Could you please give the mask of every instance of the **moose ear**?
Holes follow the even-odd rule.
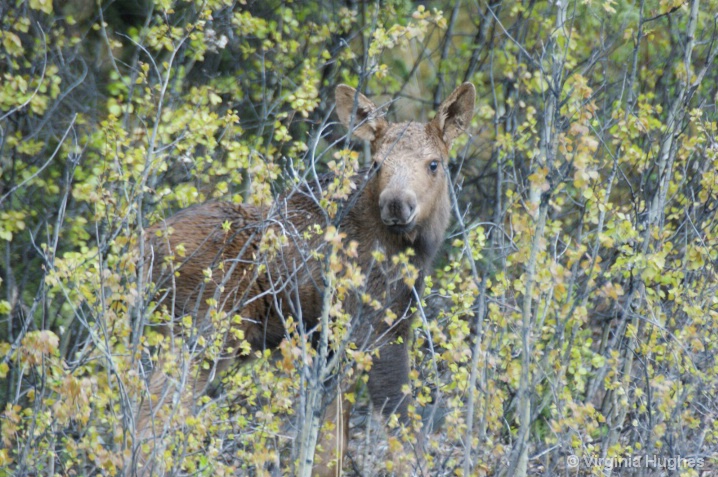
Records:
[[[441,133],[445,143],[449,146],[454,139],[464,132],[469,125],[473,115],[476,94],[474,85],[467,82],[455,89],[447,99],[442,102],[438,109],[436,117],[431,121]]]
[[[387,121],[379,115],[378,108],[367,97],[362,94],[357,92],[355,88],[342,84],[337,86],[335,90],[336,110],[341,123],[348,129],[351,122],[351,117],[356,100],[356,115],[352,124],[353,128],[352,133],[362,139],[373,142],[379,138],[383,133],[388,125]]]

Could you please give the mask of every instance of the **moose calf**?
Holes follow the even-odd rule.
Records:
[[[396,413],[406,422],[409,402],[402,389],[409,381],[409,357],[407,347],[414,292],[401,277],[400,269],[389,258],[413,248],[410,261],[419,272],[415,286],[420,288],[445,235],[450,216],[449,185],[445,169],[452,141],[471,123],[476,93],[471,83],[463,83],[440,106],[434,119],[426,124],[415,122],[389,124],[370,100],[346,84],[336,87],[336,108],[340,121],[356,136],[371,143],[373,168],[354,177],[355,189],[345,203],[346,210],[336,229],[357,244],[356,259],[366,277],[363,292],[382,302],[383,309],[364,306],[358,292],[344,301],[344,310],[352,314],[353,342],[378,349],[369,372],[368,387],[374,406],[386,415]],[[322,236],[310,232],[316,224],[324,228],[331,223],[320,202],[322,182],[300,186],[279,199],[271,210],[244,205],[216,202],[188,208],[148,229],[145,251],[151,258],[149,275],[158,288],[157,302],[176,317],[191,316],[200,334],[212,327],[209,301],[229,318],[239,315],[243,317],[225,337],[225,348],[235,355],[216,359],[210,370],[200,372],[191,384],[196,398],[204,391],[212,375],[226,369],[247,342],[254,351],[277,347],[286,335],[285,318],[291,315],[306,331],[315,328],[323,310],[323,263],[310,252],[327,246]],[[159,428],[153,413],[169,397],[168,380],[159,365],[150,378],[148,402],[140,406],[137,428],[147,438]],[[324,440],[324,446],[338,446],[339,450],[325,448],[325,455],[338,457],[332,467],[325,461],[315,469],[315,474],[332,475],[340,465],[347,438],[347,421],[339,437]],[[269,230],[288,239],[272,257],[261,252],[260,243]],[[372,254],[380,250],[388,259],[376,267]],[[385,319],[387,308],[398,318],[389,324]]]

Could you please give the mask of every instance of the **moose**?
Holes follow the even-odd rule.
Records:
[[[346,210],[339,218],[336,229],[356,245],[355,258],[365,276],[363,292],[382,302],[381,309],[364,306],[358,294],[348,296],[343,306],[352,316],[353,342],[377,347],[368,376],[368,389],[373,405],[387,416],[397,413],[401,422],[407,422],[410,400],[403,389],[409,382],[409,356],[407,346],[411,322],[411,308],[445,236],[451,213],[447,162],[452,141],[466,130],[474,113],[475,87],[466,82],[452,92],[429,123],[410,122],[388,123],[374,103],[350,86],[340,85],[335,88],[336,111],[341,123],[355,136],[371,143],[372,167],[353,176],[354,188],[345,202]],[[307,330],[315,330],[323,312],[325,284],[321,259],[309,252],[328,246],[322,235],[309,233],[318,223],[322,228],[332,223],[317,199],[327,178],[302,185],[281,196],[271,208],[213,202],[185,209],[146,230],[145,248],[147,276],[155,285],[156,303],[178,319],[190,316],[200,336],[218,325],[210,317],[210,307],[224,311],[228,321],[234,316],[242,317],[228,326],[223,349],[231,350],[200,370],[192,381],[194,399],[204,393],[213,376],[227,369],[231,363],[248,358],[238,351],[249,345],[253,351],[277,348],[287,334],[286,318],[291,316]],[[322,441],[325,448],[313,475],[334,475],[341,464],[348,437],[348,408],[337,414],[336,401],[325,411],[326,419],[338,419],[339,435]],[[149,378],[149,397],[138,407],[137,427],[146,439],[157,430],[156,408],[171,398],[162,365],[157,365]],[[398,265],[387,259],[381,267],[373,263],[377,250],[389,258],[413,250],[406,255],[419,274],[412,288],[402,279]],[[276,254],[262,252],[262,240],[269,232],[285,238]],[[179,324],[165,326],[171,336],[178,333]],[[388,309],[398,318],[389,322],[384,319]]]

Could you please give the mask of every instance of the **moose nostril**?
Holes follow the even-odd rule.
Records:
[[[407,214],[405,218],[407,222],[413,218],[418,205],[417,198],[416,194],[412,191],[408,191],[405,195],[403,199],[406,209]]]
[[[387,204],[387,198],[386,194],[382,193],[380,196],[379,202],[379,206],[380,210],[384,210]]]
[[[417,205],[415,197],[411,197],[406,201],[406,205],[408,210],[409,218],[413,215]]]

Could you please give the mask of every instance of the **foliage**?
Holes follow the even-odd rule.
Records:
[[[444,422],[427,440],[426,473],[433,475],[510,475],[576,473],[566,456],[580,456],[582,473],[604,475],[612,471],[588,458],[682,457],[681,476],[718,467],[718,282],[715,275],[718,256],[717,27],[716,0],[667,1],[477,2],[335,2],[323,0],[267,1],[120,1],[100,7],[94,2],[29,1],[0,4],[0,264],[2,268],[0,306],[0,475],[126,475],[137,443],[133,417],[153,361],[181,382],[206,362],[192,357],[218,355],[229,318],[216,311],[216,335],[199,338],[189,317],[178,343],[153,330],[171,318],[156,306],[138,254],[144,229],[181,208],[215,199],[262,205],[318,171],[332,170],[340,177],[364,164],[363,145],[349,142],[331,117],[333,86],[344,82],[387,101],[390,117],[423,119],[461,81],[473,81],[479,95],[470,138],[461,140],[450,168],[455,184],[455,222],[417,313],[412,356],[416,420]],[[295,474],[303,400],[311,384],[300,371],[317,355],[310,338],[291,321],[281,348],[220,377],[191,410],[171,403],[163,411],[165,449],[162,458],[167,473],[213,475]],[[370,355],[343,342],[349,316],[341,310],[342,293],[361,285],[362,277],[341,234],[318,226],[316,233],[334,246],[328,272],[333,284],[331,343],[343,376],[358,376],[372,364]],[[373,475],[386,466],[382,453],[413,439],[411,432],[383,435],[366,415],[366,390],[361,380],[346,396],[358,403],[348,474]],[[337,180],[322,203],[331,217],[349,192],[349,182]],[[266,251],[281,247],[282,237],[264,237]],[[383,441],[365,458],[362,445]]]

